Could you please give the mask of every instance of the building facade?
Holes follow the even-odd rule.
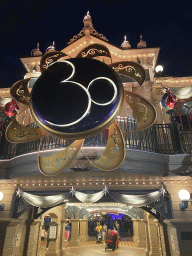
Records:
[[[109,65],[116,62],[127,61],[136,62],[143,66],[146,72],[146,78],[141,88],[137,82],[126,77],[121,77],[124,89],[138,94],[145,98],[153,104],[156,110],[157,116],[155,123],[149,128],[141,132],[124,133],[126,150],[126,156],[122,165],[113,171],[100,171],[89,162],[80,151],[75,161],[63,172],[56,176],[44,176],[39,170],[37,158],[38,153],[39,141],[22,144],[13,144],[8,142],[5,137],[5,130],[11,119],[4,117],[3,107],[5,103],[11,100],[10,88],[0,89],[0,94],[3,101],[1,111],[1,125],[0,174],[0,190],[5,195],[0,203],[4,205],[4,210],[0,211],[1,232],[0,255],[18,256],[23,255],[40,255],[40,236],[45,215],[50,215],[53,221],[58,224],[57,239],[51,241],[46,255],[67,255],[63,240],[65,220],[70,218],[72,225],[70,246],[79,246],[79,241],[88,240],[88,208],[93,213],[92,204],[85,203],[72,199],[61,204],[43,211],[34,207],[21,198],[17,192],[19,187],[22,191],[38,195],[54,195],[69,191],[73,186],[78,191],[85,193],[95,193],[102,190],[106,186],[108,190],[135,195],[139,193],[144,194],[158,190],[163,186],[164,191],[162,196],[156,201],[141,208],[126,208],[126,214],[133,219],[134,234],[133,238],[138,248],[143,248],[146,254],[155,256],[166,255],[192,255],[192,210],[190,198],[187,209],[181,210],[181,200],[178,196],[179,191],[184,189],[192,194],[192,183],[191,179],[192,167],[192,140],[191,130],[180,129],[166,109],[160,103],[164,93],[162,87],[177,89],[188,88],[192,82],[192,77],[172,77],[156,76],[155,71],[160,48],[148,48],[146,43],[141,36],[136,49],[132,49],[130,43],[125,39],[120,47],[113,45],[101,34],[94,29],[89,13],[84,19],[84,28],[70,40],[67,46],[60,51],[67,56],[74,58],[82,53],[92,55],[100,48],[93,48],[99,45],[106,48],[110,54],[109,56],[96,56],[95,58]],[[25,79],[29,78],[28,90],[30,91],[40,74],[40,62],[42,54],[37,45],[37,49],[33,50],[30,57],[20,59],[26,69]],[[102,212],[108,212],[112,211],[123,212],[125,205],[107,198],[95,203],[95,207]],[[64,140],[48,136],[42,144],[42,155],[45,151],[54,152],[65,146]],[[135,116],[128,104],[124,103],[121,112],[117,118],[117,122],[123,127],[124,119],[129,117],[131,125]],[[94,141],[87,141],[84,147],[86,153],[93,149],[100,153],[100,148],[104,147],[102,134],[99,134]],[[32,117],[24,105],[18,103],[20,108],[18,119],[26,126]],[[47,50],[48,52],[55,51],[54,43]],[[88,50],[84,52],[86,46]]]

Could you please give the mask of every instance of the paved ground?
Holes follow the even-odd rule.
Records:
[[[80,242],[80,246],[78,247],[70,247],[68,243],[65,243],[66,248],[67,256],[100,256],[104,255],[111,256],[111,255],[118,256],[145,256],[145,252],[144,249],[138,248],[136,248],[135,243],[131,241],[120,241],[119,248],[114,251],[110,250],[106,250],[105,252],[105,245],[104,241],[102,244],[96,244],[96,242],[94,241],[88,241],[86,242]],[[44,246],[43,245],[41,255],[44,256],[46,251]]]

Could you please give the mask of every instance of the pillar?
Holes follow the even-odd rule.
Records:
[[[72,219],[70,220],[71,222],[71,238],[70,243],[69,241],[70,246],[79,246],[79,220],[77,219]]]
[[[169,242],[170,246],[171,256],[188,256],[192,255],[192,219],[169,219],[162,221],[167,224],[168,230]]]
[[[27,254],[25,255],[35,255],[37,254],[38,242],[40,231],[39,233],[40,229],[40,226],[41,220],[34,220],[31,224],[31,221],[29,220],[26,222],[30,222],[25,225],[30,225],[29,228],[30,229],[29,232],[29,237],[28,241]]]
[[[149,252],[149,256],[160,256],[162,255],[161,250],[161,245],[160,243],[158,229],[156,223],[156,219],[150,214],[148,214],[148,228],[149,240],[150,248]]]
[[[147,230],[147,226],[146,228],[147,223],[146,221],[142,219],[137,219],[139,220],[133,220],[133,226],[134,234],[133,239],[136,244],[136,246],[140,248],[144,248],[146,251],[147,253],[148,251],[148,245]]]
[[[61,221],[61,230],[60,235],[61,239],[60,242],[60,246],[61,256],[66,256],[66,252],[64,244],[64,240],[65,228],[65,224],[67,220],[63,219]]]
[[[87,241],[88,239],[88,220],[84,219],[80,219],[79,222],[80,220],[80,231],[79,240],[82,241]]]

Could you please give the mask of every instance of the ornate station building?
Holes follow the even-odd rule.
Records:
[[[175,256],[184,255],[192,255],[192,208],[191,203],[192,183],[191,179],[192,169],[192,77],[168,77],[155,72],[160,48],[148,48],[146,43],[141,36],[136,48],[132,48],[126,36],[120,47],[110,43],[104,35],[98,33],[93,26],[91,17],[88,12],[83,21],[84,25],[82,30],[69,41],[66,47],[59,51],[55,50],[55,43],[47,49],[44,56],[38,47],[31,52],[31,56],[20,59],[27,71],[23,81],[27,81],[27,94],[21,83],[15,92],[17,94],[16,101],[19,108],[16,119],[18,123],[9,127],[14,118],[5,115],[4,106],[13,99],[13,94],[10,88],[0,88],[1,103],[0,172],[0,227],[1,231],[0,248],[0,255],[5,256],[38,255],[81,255],[77,252],[87,243],[90,251],[88,255],[101,255],[95,248],[96,242],[91,235],[91,226],[97,221],[103,225],[105,221],[110,229],[114,220],[118,220],[120,227],[120,250],[118,255],[147,255],[154,256],[171,255]],[[119,127],[125,147],[125,155],[122,162],[115,168],[108,168],[109,163],[114,164],[114,158],[101,164],[100,158],[105,150],[110,131],[104,130],[91,137],[86,137],[84,143],[73,161],[70,160],[73,141],[45,134],[42,140],[36,137],[32,130],[22,130],[21,125],[33,129],[38,129],[28,108],[19,98],[27,98],[41,73],[59,59],[60,53],[64,62],[71,58],[87,58],[99,60],[103,64],[113,67],[121,79],[125,93],[129,96],[130,104],[125,100],[115,120]],[[165,88],[177,96],[178,100],[174,109],[164,107],[161,100],[166,98]],[[40,238],[47,226],[49,241],[47,251]],[[68,220],[71,225],[71,234],[69,242],[65,240],[65,225]],[[136,65],[140,65],[145,72],[144,82],[139,83],[137,79],[140,75]],[[53,172],[68,157],[68,165],[57,173]],[[59,154],[65,147],[68,151],[64,158],[60,157],[54,160],[55,154]],[[114,156],[121,155],[120,147],[109,148]],[[144,121],[144,128],[136,129],[139,125],[139,112]],[[19,138],[17,143],[10,142],[15,135]],[[123,75],[122,69],[130,72],[130,76]],[[131,229],[124,227],[127,222],[132,223]],[[151,125],[145,125],[151,117]],[[30,136],[35,136],[31,140],[26,141]],[[129,63],[128,68],[121,63]],[[45,161],[43,170],[40,164]],[[94,240],[94,247],[89,245]],[[71,248],[78,250],[72,253]],[[134,111],[138,106],[138,112]],[[11,128],[12,132],[7,135]],[[103,242],[103,251],[105,247]]]

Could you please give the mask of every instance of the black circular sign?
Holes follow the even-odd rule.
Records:
[[[34,85],[31,94],[30,105],[31,112],[35,120],[43,130],[55,136],[63,138],[84,138],[96,134],[105,128],[115,119],[116,115],[121,108],[123,101],[123,87],[120,78],[113,69],[104,63],[97,60],[85,58],[75,58],[61,61],[57,61],[50,65],[46,71],[39,77]]]

